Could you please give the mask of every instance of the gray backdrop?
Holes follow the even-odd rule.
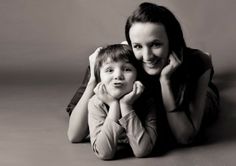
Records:
[[[0,0],[0,66],[1,84],[26,84],[57,82],[59,83],[72,82],[80,82],[85,67],[88,63],[88,57],[96,47],[106,44],[116,43],[125,40],[124,33],[124,27],[126,18],[137,6],[142,0],[66,0]],[[236,44],[236,24],[235,20],[236,12],[236,6],[234,0],[200,0],[196,1],[182,0],[153,0],[148,2],[153,2],[165,5],[175,13],[182,25],[184,31],[184,35],[189,46],[202,49],[209,52],[213,55],[213,60],[217,72],[225,69],[236,64],[234,55],[236,51],[235,42]]]

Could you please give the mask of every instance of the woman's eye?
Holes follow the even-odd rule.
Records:
[[[141,49],[143,47],[140,45],[133,45],[133,48],[137,49]]]
[[[153,42],[152,47],[159,48],[161,45],[161,43],[154,43]]]
[[[125,68],[124,71],[132,71],[132,69],[130,68]]]

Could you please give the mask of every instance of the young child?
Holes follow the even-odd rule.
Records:
[[[145,157],[151,153],[156,141],[157,136],[156,125],[156,110],[154,102],[150,99],[145,98],[143,92],[144,88],[141,82],[137,81],[137,77],[138,69],[136,60],[131,49],[128,45],[117,44],[111,45],[101,49],[96,59],[94,70],[96,79],[98,83],[94,90],[95,94],[89,101],[88,106],[88,121],[90,134],[91,144],[94,152],[98,158],[105,160],[113,159],[120,143],[127,143],[131,148],[136,157]]]

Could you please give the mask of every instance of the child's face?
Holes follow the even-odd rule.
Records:
[[[124,95],[131,91],[133,87],[133,84],[136,79],[137,72],[135,68],[132,64],[123,61],[119,61],[115,62],[109,59],[107,59],[103,64],[101,67],[100,71],[100,75],[101,81],[105,86],[109,94],[113,97],[117,99],[121,98]]]

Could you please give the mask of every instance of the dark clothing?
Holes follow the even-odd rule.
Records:
[[[85,74],[82,82],[80,86],[77,90],[70,102],[67,107],[66,110],[70,116],[74,108],[82,96],[85,90],[90,77],[90,68],[88,67]]]

